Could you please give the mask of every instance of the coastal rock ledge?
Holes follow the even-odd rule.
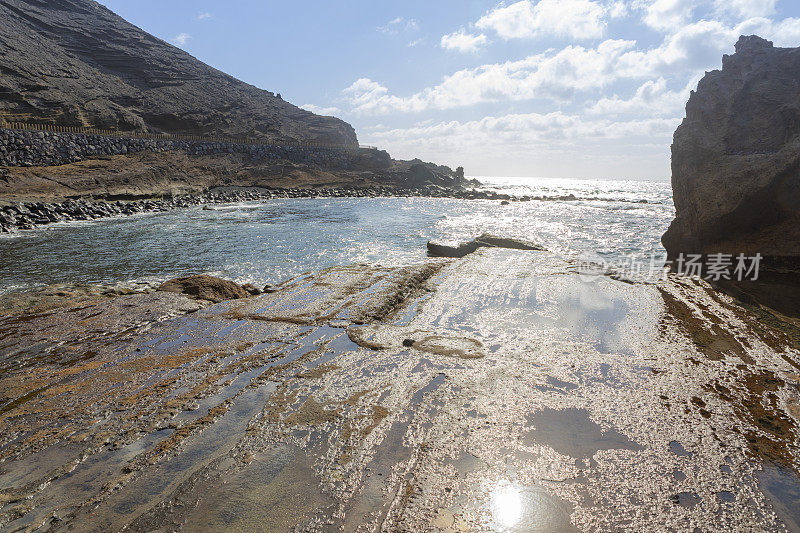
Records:
[[[723,285],[780,311],[796,315],[797,298],[800,294],[800,192],[800,48],[775,48],[772,43],[757,36],[742,36],[736,44],[734,56],[723,56],[723,69],[708,72],[691,95],[686,107],[686,117],[675,133],[672,148],[672,180],[676,217],[662,239],[671,261],[683,253],[763,254],[760,283],[739,283],[723,281]]]

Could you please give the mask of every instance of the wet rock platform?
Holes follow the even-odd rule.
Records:
[[[459,260],[437,260],[396,270],[362,265],[329,269],[287,281],[270,294],[206,306],[170,292],[122,296],[26,316],[0,315],[0,530],[153,531],[579,531],[604,530],[797,531],[800,526],[800,358],[794,330],[775,327],[760,310],[744,308],[700,282],[676,278],[654,285],[582,276],[569,264],[546,252],[486,248]]]

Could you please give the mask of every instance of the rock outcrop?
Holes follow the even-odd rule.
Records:
[[[243,136],[269,141],[291,140],[357,146],[356,134],[350,125],[336,118],[319,116],[290,104],[277,95],[242,82],[207,65],[181,50],[143,31],[92,0],[0,0],[0,116],[10,121],[48,123],[65,126],[202,135]]]
[[[243,286],[231,281],[207,275],[194,275],[170,280],[159,286],[157,291],[184,294],[192,298],[217,303],[227,300],[247,298],[255,294],[254,288],[250,284]]]
[[[545,249],[537,244],[517,239],[504,237],[495,236],[490,234],[483,234],[470,241],[453,246],[428,241],[427,246],[428,256],[435,257],[462,258],[476,251],[480,248],[502,248],[518,250],[539,251],[544,251]]]
[[[742,36],[737,43],[735,55],[723,56],[723,69],[707,73],[691,96],[686,107],[686,117],[675,133],[672,148],[672,180],[676,217],[662,239],[670,259],[675,259],[681,253],[698,253],[763,254],[762,277],[760,284],[736,284],[736,288],[758,296],[758,301],[771,300],[768,304],[788,312],[791,307],[782,295],[794,294],[800,262],[800,113],[800,48],[775,48],[772,43],[756,36]]]
[[[402,186],[411,187],[416,187],[430,185],[462,187],[466,185],[481,185],[477,180],[467,180],[464,176],[464,171],[462,167],[458,167],[455,171],[447,166],[423,161],[419,159],[414,159],[409,161],[395,160],[388,172],[391,179]]]

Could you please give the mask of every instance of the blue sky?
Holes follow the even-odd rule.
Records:
[[[399,158],[417,157],[453,166],[464,165],[468,175],[669,179],[669,149],[672,133],[683,117],[685,101],[704,71],[720,68],[722,54],[731,53],[739,34],[758,34],[782,46],[800,46],[800,3],[796,0],[530,0],[497,2],[481,0],[332,1],[182,0],[106,0],[102,3],[133,23],[219,69],[262,88],[281,93],[286,100],[316,112],[338,116],[354,125],[362,144],[378,145]]]

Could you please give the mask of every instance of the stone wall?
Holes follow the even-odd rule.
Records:
[[[315,165],[327,168],[359,170],[364,164],[364,150],[312,147],[230,143],[226,142],[131,138],[86,134],[0,129],[0,166],[12,167],[53,166],[76,162],[99,156],[119,155],[147,151],[155,152],[182,151],[192,155],[206,155],[232,153],[242,153],[259,160],[275,159]]]

